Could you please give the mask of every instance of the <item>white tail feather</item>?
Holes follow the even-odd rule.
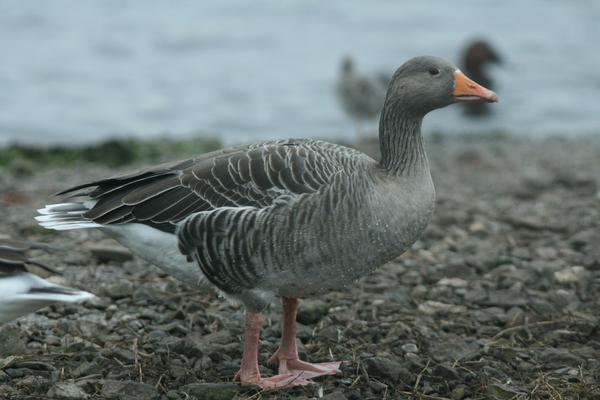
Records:
[[[65,230],[100,227],[100,225],[86,218],[83,214],[93,206],[94,202],[83,202],[63,203],[46,205],[44,208],[37,210],[40,215],[35,217],[39,224],[46,229]]]

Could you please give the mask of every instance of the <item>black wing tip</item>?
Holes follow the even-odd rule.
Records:
[[[98,182],[91,182],[93,183],[88,183],[75,186],[59,192],[53,194],[53,196],[57,197],[65,195],[82,189],[89,188],[90,188],[94,186],[98,186]],[[74,193],[69,197],[76,197],[82,195],[87,195],[83,193]]]

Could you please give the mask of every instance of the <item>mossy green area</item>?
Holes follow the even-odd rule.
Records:
[[[56,145],[44,147],[24,144],[12,144],[0,149],[0,166],[9,166],[18,161],[26,161],[37,165],[54,166],[65,166],[86,163],[100,164],[110,166],[121,166],[143,161],[155,161],[170,160],[203,153],[221,148],[223,143],[219,138],[213,137],[197,137],[180,138],[160,137],[147,140],[142,140],[135,138],[111,139],[92,144],[77,146]]]

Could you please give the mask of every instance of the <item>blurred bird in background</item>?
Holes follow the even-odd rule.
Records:
[[[367,133],[364,126],[369,122],[374,120],[378,117],[384,102],[388,84],[391,78],[383,73],[376,73],[371,75],[361,74],[356,71],[352,58],[347,56],[342,59],[341,65],[340,74],[335,87],[337,96],[342,108],[347,115],[354,121],[359,137]]]
[[[48,275],[59,275],[59,273],[46,265],[30,258],[26,254],[31,250],[37,249],[47,251],[52,249],[48,246],[43,244],[9,239],[0,239],[0,325],[54,303],[78,303],[93,298],[93,294],[86,292],[52,283],[33,273],[32,269],[36,268]]]
[[[490,89],[495,89],[495,85],[493,80],[489,75],[488,68],[490,64],[501,64],[502,60],[497,51],[492,47],[490,43],[482,39],[477,39],[470,42],[463,52],[461,59],[461,67],[464,73],[475,81]],[[466,115],[475,117],[488,115],[490,111],[488,104],[482,103],[472,103],[470,104],[464,104],[464,111]]]

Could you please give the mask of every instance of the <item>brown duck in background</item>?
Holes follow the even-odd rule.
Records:
[[[502,60],[495,49],[485,40],[478,39],[470,42],[463,52],[461,59],[461,67],[464,73],[475,81],[490,89],[495,88],[494,80],[487,74],[486,67],[490,64],[501,64]],[[469,103],[464,105],[464,111],[467,116],[484,116],[489,114],[490,109],[487,103]]]

